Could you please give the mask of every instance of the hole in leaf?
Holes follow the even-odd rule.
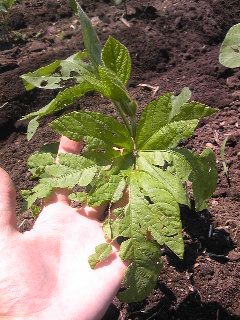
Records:
[[[79,75],[79,73],[75,71],[71,70],[73,71],[70,71],[70,77],[78,77]]]
[[[61,80],[60,83],[61,86],[64,87],[69,88],[67,87],[72,87],[76,85],[76,79],[74,78],[70,78],[72,79],[65,80]]]
[[[48,81],[44,80],[43,80],[40,85],[42,86],[40,87],[46,87],[48,85]]]
[[[120,237],[117,237],[116,242],[120,245],[125,241],[129,239],[127,238],[122,236],[118,236]]]
[[[149,196],[144,196],[144,199],[150,203],[148,204],[154,204],[154,203]]]
[[[60,67],[57,67],[54,74],[57,75],[61,75],[62,70],[62,66],[58,66]]]

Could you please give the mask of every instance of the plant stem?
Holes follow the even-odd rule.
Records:
[[[115,105],[118,112],[122,118],[126,127],[131,135],[134,147],[133,149],[134,165],[135,170],[136,168],[136,160],[137,154],[136,143],[135,138],[136,140],[136,130],[137,126],[136,115],[132,116],[130,119],[130,124],[127,117],[123,111],[120,103],[115,101],[114,104]]]
[[[134,133],[132,125],[131,126],[127,118],[127,117],[123,111],[121,107],[121,104],[119,102],[115,101],[114,100],[114,105],[115,105],[117,110],[119,114],[122,118],[126,127],[128,130],[132,138],[134,138]]]
[[[130,121],[133,134],[133,138],[135,141],[136,135],[137,123],[136,116],[137,115],[135,115],[131,117],[131,121]]]

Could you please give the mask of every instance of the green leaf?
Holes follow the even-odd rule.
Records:
[[[160,256],[160,246],[154,241],[145,239],[145,235],[147,230],[146,220],[146,216],[149,212],[145,201],[142,197],[138,186],[135,180],[136,172],[131,176],[129,188],[129,200],[128,211],[130,223],[129,228],[131,238],[121,244],[120,251],[121,260],[131,262],[126,272],[124,282],[125,290],[119,293],[118,297],[123,301],[132,302],[141,300],[151,293],[155,286],[161,269]]]
[[[112,202],[114,203],[118,201],[122,196],[126,185],[125,180],[122,176],[114,175],[101,180],[95,187],[94,190],[89,193],[88,198],[88,205],[94,207],[98,206],[106,202]]]
[[[46,166],[51,165],[55,163],[55,157],[50,153],[36,152],[29,156],[27,164],[30,169],[31,173],[36,177],[36,176],[40,176],[44,173]]]
[[[40,213],[41,209],[40,207],[31,203],[30,202],[32,192],[29,190],[21,190],[20,192],[22,197],[23,197],[24,202],[23,206],[23,210],[25,211],[30,209],[32,214],[33,219],[34,218],[37,218],[38,214]]]
[[[86,186],[91,183],[97,171],[97,168],[93,162],[81,156],[70,154],[59,154],[59,164],[50,165],[45,168],[45,171],[48,176],[41,179],[42,183],[50,184],[53,188],[72,188],[76,185],[82,186]]]
[[[138,165],[139,169],[144,170],[155,176],[155,178],[159,179],[159,173],[165,172],[161,177],[163,182],[166,181],[166,186],[168,186],[168,191],[172,193],[172,194],[178,202],[183,204],[184,196],[183,189],[181,188],[180,181],[184,182],[188,181],[192,181],[193,194],[196,201],[196,210],[200,211],[206,208],[206,200],[210,198],[216,188],[217,182],[217,171],[215,157],[211,149],[207,149],[200,155],[192,152],[186,149],[174,149],[176,150],[140,152],[139,154]],[[176,178],[172,178],[174,174]]]
[[[100,88],[95,87],[97,91],[107,98],[111,99],[111,100],[120,102],[125,105],[126,104],[130,104],[131,100],[126,89],[114,73],[110,72],[107,68],[103,66],[99,66],[98,70],[99,72],[99,76],[102,84]],[[125,112],[128,110],[124,110]]]
[[[140,238],[128,240],[122,243],[120,251],[120,255],[123,260],[132,261],[125,274],[124,283],[125,290],[118,293],[118,298],[122,301],[128,302],[128,303],[140,301],[147,297],[152,291],[155,287],[159,276],[162,265],[160,259],[160,249],[158,245],[154,242],[146,242],[144,238],[138,237]]]
[[[240,67],[240,23],[239,23],[230,28],[221,46],[219,59],[220,63],[226,67],[231,68],[233,68]]]
[[[27,132],[27,140],[30,141],[38,128],[39,127],[38,116],[34,118],[29,122]]]
[[[33,169],[34,168],[38,168],[45,167],[49,165],[52,165],[55,161],[55,157],[50,153],[38,152],[34,152],[36,153],[31,154],[29,158],[27,163],[29,168]]]
[[[122,207],[124,208],[118,208],[114,210],[111,214],[111,217],[108,217],[105,221],[103,225],[103,229],[107,238],[111,240],[115,240],[119,237],[123,237],[128,238],[131,236],[130,223],[130,215],[126,213],[126,207]]]
[[[86,82],[84,82],[79,85],[72,87],[66,89],[58,94],[55,99],[54,99],[47,105],[39,110],[35,112],[33,112],[27,115],[23,118],[24,120],[29,119],[35,117],[39,117],[37,118],[44,117],[50,115],[67,107],[75,102],[75,101],[88,92],[93,90],[93,89],[92,85]]]
[[[53,62],[46,66],[40,68],[32,72],[22,75],[21,77],[25,86],[26,90],[31,90],[36,87],[44,89],[53,89],[62,88],[65,86],[65,82],[69,80],[74,81],[77,83],[81,83],[84,81],[82,75],[87,72],[91,72],[94,70],[90,64],[83,61],[87,56],[86,52],[79,52],[63,60],[58,60]]]
[[[31,208],[31,210],[33,218],[35,218],[35,220],[40,213],[41,211],[41,208],[40,207],[36,205],[32,205]]]
[[[124,84],[127,84],[130,77],[131,71],[131,60],[130,55],[127,48],[117,40],[110,36],[104,46],[102,52],[102,59],[106,67],[113,71],[121,80]]]
[[[167,93],[157,98],[159,99],[154,100],[147,105],[141,115],[137,128],[137,136],[138,146],[143,145],[145,141],[149,139],[157,130],[163,127],[169,123],[169,116],[171,112],[172,108],[172,93]]]
[[[61,134],[66,136],[71,139],[75,141],[79,141],[85,137],[91,137],[96,138],[102,141],[107,144],[114,145],[118,147],[123,148],[127,150],[132,150],[132,141],[130,136],[127,130],[118,121],[113,118],[103,114],[95,112],[74,112],[72,113],[61,117],[51,123],[51,127],[56,131]]]
[[[70,194],[68,198],[73,201],[79,202],[82,203],[87,203],[87,200],[88,196],[86,192],[76,192],[78,193],[74,193]]]
[[[183,104],[178,114],[177,114],[171,118],[171,122],[179,121],[184,120],[192,120],[196,119],[199,120],[205,117],[207,117],[213,115],[215,112],[216,114],[217,109],[212,108],[198,102],[192,101],[193,102]]]
[[[42,178],[42,182],[48,183],[55,188],[68,188],[70,189],[77,185],[84,187],[90,184],[92,181],[97,171],[97,167],[93,167],[87,168],[81,171],[70,169],[66,166],[57,165],[53,166],[46,167],[46,173],[52,178]]]
[[[206,202],[212,195],[216,188],[218,175],[216,165],[215,155],[211,149],[207,149],[203,151],[200,155],[193,153],[186,149],[182,149],[177,151],[184,156],[191,166],[192,170],[189,180],[192,181],[193,194],[194,194],[196,210],[199,211],[206,209],[207,205]]]
[[[82,51],[78,51],[80,52],[75,53],[67,58],[66,61],[75,62],[73,63],[78,63],[84,61],[84,60],[88,60],[88,54],[86,50],[85,49]]]
[[[179,258],[183,259],[184,249],[184,244],[182,236],[182,225],[180,215],[180,210],[179,205],[174,196],[167,190],[159,185],[159,181],[156,176],[152,176],[143,172],[137,175],[137,182],[142,194],[142,198],[144,197],[148,202],[147,204],[149,212],[149,216],[146,216],[146,222],[148,225],[148,231],[150,231],[153,238],[161,245],[167,245]]]
[[[63,78],[59,73],[58,76],[52,76],[52,75],[57,69],[60,65],[60,60],[58,60],[46,66],[40,68],[32,72],[27,73],[21,76],[22,79],[26,90],[31,90],[36,87],[41,88],[48,89],[52,89],[61,88],[61,87],[60,83]]]
[[[54,159],[53,155],[49,153],[47,154],[42,153],[38,153],[30,157],[28,164],[35,175],[40,176],[39,184],[32,189],[31,193],[27,199],[29,209],[37,199],[45,198],[51,195],[52,191],[56,188],[66,188],[71,189],[77,185],[84,187],[90,184],[94,178],[98,169],[94,162],[88,159],[78,155],[70,154],[60,154],[58,158],[59,164],[54,164],[52,163]]]
[[[88,261],[90,265],[91,268],[94,269],[98,263],[99,263],[107,259],[111,253],[112,251],[112,247],[110,244],[105,243],[98,245],[95,249],[95,253],[91,255],[88,259]]]
[[[183,187],[182,183],[178,176],[174,176],[171,172],[166,171],[154,165],[153,161],[151,161],[151,157],[149,155],[150,152],[140,152],[138,157],[137,162],[138,169],[144,171],[148,173],[156,179],[158,180],[159,188],[163,189],[169,192],[175,199],[178,203],[189,206],[189,203],[186,192]]]
[[[27,208],[30,209],[34,204],[36,200],[46,198],[50,196],[53,190],[53,187],[50,185],[46,183],[39,183],[38,185],[34,187],[31,191],[33,193],[26,198],[27,204]]]
[[[158,278],[161,267],[160,254],[160,246],[166,245],[180,257],[183,258],[184,246],[182,236],[182,226],[180,218],[180,210],[177,202],[168,190],[160,184],[156,177],[141,171],[135,171],[130,174],[129,191],[129,204],[115,221],[109,221],[105,223],[105,232],[114,239],[117,238],[117,233],[122,234],[122,230],[127,230],[127,234],[123,235],[130,238],[122,244],[120,250],[120,256],[124,261],[128,261],[130,265],[127,270],[124,282],[125,290],[119,294],[119,299],[129,302],[139,301],[145,298],[152,290],[155,286]],[[118,219],[122,219],[122,225]]]
[[[93,27],[90,20],[86,14],[76,0],[70,0],[70,4],[74,13],[77,15],[80,21],[81,25],[84,44],[87,52],[91,61],[95,67],[96,67],[101,64],[101,44],[96,33],[96,32]]]
[[[191,96],[191,92],[189,88],[188,87],[184,87],[179,95],[177,96],[172,95],[172,110],[170,116],[171,119],[173,117],[180,112],[182,105],[186,103],[190,100]]]
[[[141,150],[148,150],[163,149],[173,148],[177,146],[179,142],[192,136],[195,130],[199,120],[189,120],[187,121],[179,121],[171,123],[155,131],[153,135],[144,141],[143,138],[143,132],[146,132],[146,127],[141,133],[137,141],[137,147]]]
[[[143,110],[137,129],[137,148],[143,150],[148,150],[165,149],[174,147],[183,139],[190,137],[193,133],[199,120],[204,117],[213,114],[216,110],[197,102],[193,102],[181,104],[180,99],[176,105],[176,100],[173,99],[172,93],[167,93],[152,102]]]
[[[184,182],[188,181],[190,174],[192,170],[190,165],[184,156],[178,153],[176,148],[176,153],[174,150],[170,150],[162,151],[161,150],[149,151],[139,152],[139,156],[142,157],[150,164],[157,167],[161,167],[164,170],[168,171],[172,174],[174,174],[183,182]]]

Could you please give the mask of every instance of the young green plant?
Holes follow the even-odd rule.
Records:
[[[109,243],[100,244],[89,258],[90,267],[95,268],[98,263],[108,257],[112,250],[111,243],[117,240],[120,244],[120,258],[129,262],[123,285],[124,289],[119,295],[120,299],[130,302],[142,300],[154,289],[162,267],[161,256],[161,247],[166,246],[182,260],[184,252],[180,206],[189,206],[188,194],[185,186],[187,181],[191,182],[196,211],[200,211],[206,209],[206,203],[216,187],[217,173],[214,153],[209,149],[204,150],[200,155],[178,146],[180,142],[192,136],[200,120],[214,113],[215,109],[194,101],[190,101],[191,93],[187,87],[177,96],[169,92],[152,101],[146,106],[138,121],[136,115],[138,104],[132,98],[126,88],[131,72],[131,60],[127,48],[114,38],[109,36],[103,48],[88,18],[76,1],[72,0],[71,4],[74,11],[81,21],[85,50],[74,55],[65,60],[58,60],[47,66],[22,76],[27,90],[37,87],[48,89],[62,88],[66,80],[74,81],[75,85],[65,88],[47,106],[26,116],[25,119],[31,119],[29,126],[28,137],[31,138],[37,128],[40,119],[65,108],[89,92],[96,92],[110,100],[122,119],[121,123],[111,116],[96,112],[76,111],[56,118],[50,125],[54,131],[76,141],[83,140],[85,146],[81,155],[61,154],[56,164],[56,150],[40,151],[30,156],[28,164],[33,175],[39,179],[39,183],[25,195],[29,209],[38,200],[49,196],[55,188],[67,188],[71,190],[75,187],[86,187],[84,192],[72,192],[69,197],[73,201],[79,201],[93,207],[108,203],[109,211],[123,197],[124,193],[128,193],[127,205],[110,212],[102,226]]]
[[[230,28],[223,42],[221,47],[220,52],[219,60],[221,64],[229,68],[233,68],[240,67],[240,23],[239,23]]]

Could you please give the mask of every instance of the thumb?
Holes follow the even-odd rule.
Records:
[[[16,206],[16,193],[14,185],[10,177],[6,171],[1,168],[0,169],[0,234],[3,230],[10,229],[17,229],[16,226],[16,212],[15,214]]]

